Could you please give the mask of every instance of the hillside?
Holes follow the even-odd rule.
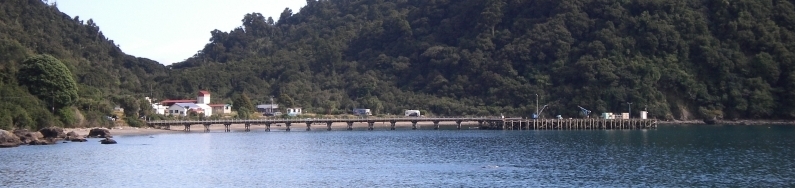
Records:
[[[114,105],[136,106],[136,99],[150,92],[150,88],[155,85],[154,78],[165,77],[168,73],[166,67],[154,61],[144,58],[139,58],[124,54],[112,40],[106,38],[98,26],[90,19],[86,21],[76,17],[71,17],[59,11],[56,5],[44,3],[40,0],[9,0],[0,2],[0,73],[0,128],[8,130],[13,127],[35,129],[51,125],[64,126],[96,126],[110,124],[104,116],[110,115]],[[32,93],[27,89],[34,86],[19,83],[19,70],[23,61],[38,54],[48,54],[53,56],[68,68],[72,75],[67,75],[77,82],[78,99],[68,105],[54,106],[49,93]],[[134,107],[132,112],[138,113]]]
[[[263,102],[272,95],[282,104],[299,106],[320,113],[341,112],[357,107],[371,108],[377,113],[399,113],[406,109],[423,109],[438,115],[483,115],[504,113],[508,115],[528,116],[535,111],[536,93],[541,104],[550,104],[543,114],[552,115],[577,116],[579,104],[597,113],[625,111],[632,101],[633,116],[637,116],[637,109],[648,109],[652,117],[686,119],[711,117],[726,118],[795,118],[795,71],[793,67],[795,44],[795,6],[788,0],[659,0],[625,1],[577,0],[568,1],[548,0],[527,1],[507,0],[405,0],[393,1],[328,0],[311,1],[296,14],[287,8],[277,20],[254,13],[243,16],[242,26],[229,32],[214,30],[206,47],[187,61],[172,65],[173,75],[157,82],[165,97],[187,97],[199,89],[207,89],[225,98],[244,92],[256,102]]]
[[[116,104],[124,108],[128,123],[141,125],[136,117],[153,113],[140,98],[147,96],[162,99],[191,98],[201,89],[212,91],[215,102],[251,101],[255,104],[266,102],[272,95],[282,107],[299,106],[310,112],[322,114],[348,113],[353,108],[371,108],[375,114],[400,114],[406,109],[419,109],[434,115],[485,115],[530,116],[536,109],[536,96],[541,105],[549,105],[543,114],[548,117],[560,114],[566,117],[578,117],[578,104],[597,113],[626,111],[629,101],[636,117],[639,109],[647,109],[652,117],[667,119],[719,118],[728,119],[791,119],[795,118],[795,14],[794,0],[747,0],[729,1],[707,0],[651,0],[616,2],[593,0],[558,1],[554,0],[523,1],[509,0],[416,0],[380,1],[348,0],[311,1],[297,13],[287,8],[279,18],[267,18],[258,13],[244,14],[241,26],[231,31],[211,31],[208,44],[199,52],[185,61],[169,66],[147,59],[127,55],[112,41],[103,35],[97,23],[61,13],[55,5],[36,0],[0,1],[0,128],[38,128],[46,126],[94,126],[111,124],[106,119]],[[77,96],[74,102],[64,103],[21,82],[19,71],[24,60],[48,53],[62,63],[76,83]]]

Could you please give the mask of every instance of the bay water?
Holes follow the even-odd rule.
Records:
[[[26,146],[0,149],[0,184],[4,187],[305,187],[536,187],[540,186],[571,187],[690,187],[694,186],[741,187],[795,187],[795,126],[661,125],[655,130],[454,130],[451,126],[440,130],[318,130],[306,131],[200,132],[115,137],[119,144],[102,146],[96,138],[84,143],[62,143],[46,146]]]

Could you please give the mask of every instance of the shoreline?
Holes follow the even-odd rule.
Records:
[[[137,136],[159,134],[192,133],[204,133],[204,127],[201,125],[192,125],[190,132],[183,131],[184,126],[172,126],[170,130],[147,127],[148,128],[124,127],[115,127],[109,130],[112,136]],[[795,121],[781,120],[716,120],[716,123],[711,125],[745,125],[749,126],[770,125],[795,125]],[[687,121],[675,120],[669,121],[659,120],[658,124],[662,126],[677,125],[709,125],[701,120],[685,120]],[[92,128],[65,128],[63,132],[67,132],[73,131],[79,135],[86,136]],[[232,124],[230,127],[231,132],[245,132],[245,124]],[[386,123],[374,123],[374,129],[379,130],[390,130],[390,124]],[[324,124],[313,124],[310,131],[327,131],[327,126]],[[332,130],[347,130],[347,124],[341,122],[332,124]],[[398,129],[411,129],[411,122],[397,122],[395,128]],[[471,129],[478,126],[476,122],[462,122],[462,130]],[[291,131],[306,131],[306,124],[295,124],[291,126]],[[212,125],[209,132],[225,132],[225,127],[222,125]],[[419,129],[427,129],[434,126],[432,122],[419,122],[417,125]],[[285,131],[286,127],[282,124],[275,124],[271,126],[271,131]],[[364,129],[368,128],[367,123],[353,123],[353,129]],[[251,125],[251,131],[265,131],[266,127],[263,125]],[[456,126],[452,123],[441,123],[440,126],[445,127]]]

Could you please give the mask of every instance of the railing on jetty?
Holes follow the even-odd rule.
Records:
[[[517,130],[577,130],[600,129],[652,129],[657,128],[657,119],[506,119],[501,122],[490,122],[485,129]]]
[[[366,118],[350,118],[344,119],[314,118],[301,119],[297,118],[287,119],[236,119],[214,120],[164,120],[148,121],[147,124],[156,127],[170,129],[171,126],[176,126],[183,125],[185,131],[190,131],[191,125],[204,125],[206,133],[210,126],[220,124],[225,126],[227,132],[230,132],[230,126],[233,124],[245,124],[245,131],[250,131],[250,125],[266,125],[266,131],[270,131],[270,126],[274,124],[285,124],[287,131],[290,131],[292,124],[306,124],[307,130],[311,130],[311,125],[320,123],[327,125],[327,129],[331,130],[332,123],[347,123],[349,130],[353,130],[353,123],[368,123],[368,130],[374,130],[374,124],[378,122],[390,122],[390,130],[394,130],[397,122],[412,122],[412,129],[417,129],[417,122],[433,122],[435,129],[439,129],[440,122],[455,122],[459,130],[462,122],[477,122],[480,124],[493,121],[502,121],[502,119],[494,117],[418,117],[396,118],[386,118],[368,117]]]
[[[330,131],[333,123],[347,123],[347,130],[353,130],[353,123],[368,123],[368,130],[374,130],[374,124],[378,122],[390,123],[390,129],[394,131],[397,122],[412,122],[412,129],[417,129],[417,122],[432,122],[435,129],[439,129],[441,122],[455,122],[457,129],[461,129],[462,122],[477,122],[480,129],[519,130],[537,130],[552,129],[556,130],[573,129],[648,129],[657,127],[657,121],[650,119],[611,119],[607,120],[603,119],[526,119],[491,117],[418,117],[396,118],[385,118],[369,117],[367,118],[354,118],[342,119],[314,118],[300,119],[296,118],[290,119],[235,119],[213,120],[162,120],[148,121],[147,125],[155,127],[169,129],[173,126],[184,126],[184,131],[190,131],[191,125],[204,125],[205,132],[210,132],[210,125],[224,125],[226,132],[230,132],[230,126],[233,124],[245,124],[245,131],[250,131],[251,125],[266,125],[266,131],[270,131],[271,125],[278,124],[285,124],[286,131],[290,131],[292,124],[306,124],[306,130],[311,130],[312,124],[325,124]]]

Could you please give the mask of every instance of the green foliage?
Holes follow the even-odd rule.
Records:
[[[256,109],[251,101],[248,96],[244,93],[234,97],[233,102],[232,109],[236,111],[237,111],[237,118],[247,119],[251,117],[252,113],[253,113],[257,110]]]
[[[239,110],[237,110],[237,117],[235,118],[242,119],[247,119],[251,118],[251,113],[253,113],[252,111],[247,108],[242,108]]]
[[[51,108],[66,108],[71,106],[78,98],[77,91],[77,86],[68,68],[57,59],[49,55],[37,55],[25,60],[22,64],[18,74],[18,82],[29,89],[30,93],[43,100],[52,100]]]
[[[72,127],[76,126],[77,122],[77,120],[75,116],[74,109],[70,108],[61,108],[56,111],[58,119],[67,127]]]
[[[125,117],[124,120],[127,124],[128,126],[135,127],[143,127],[147,124],[144,121],[135,117]]]
[[[0,129],[5,130],[13,130],[14,128],[14,123],[9,111],[4,109],[0,109]]]
[[[184,62],[171,65],[176,76],[167,78],[162,87],[173,87],[185,93],[191,92],[199,85],[212,85],[214,91],[231,94],[245,92],[256,99],[276,93],[284,107],[299,106],[328,113],[356,108],[370,108],[379,113],[400,114],[403,109],[420,109],[436,115],[494,115],[529,116],[535,109],[535,94],[541,96],[540,105],[550,104],[544,115],[548,118],[558,114],[570,117],[578,116],[578,105],[591,109],[596,113],[626,111],[626,102],[633,102],[635,111],[643,106],[657,117],[693,118],[713,116],[727,118],[795,118],[794,84],[788,81],[793,80],[795,31],[791,25],[793,11],[783,7],[793,7],[791,1],[685,1],[631,1],[609,2],[589,0],[559,1],[511,1],[497,0],[429,1],[410,0],[393,2],[363,1],[312,1],[297,14],[287,8],[274,25],[260,15],[250,14],[244,17],[243,29],[212,32],[212,41],[200,52]],[[234,71],[235,75],[218,74],[219,70]],[[203,78],[197,75],[219,75],[212,78]]]
[[[633,102],[633,110],[645,108],[656,118],[795,118],[795,10],[792,1],[716,0],[627,1],[559,0],[524,1],[485,0],[438,1],[407,0],[403,1],[308,1],[298,14],[286,8],[276,21],[256,13],[243,15],[242,26],[228,32],[216,30],[210,32],[210,42],[193,57],[167,67],[150,60],[126,55],[112,42],[105,38],[96,23],[69,17],[37,1],[3,1],[0,7],[9,7],[0,12],[0,23],[5,23],[0,40],[0,82],[16,86],[7,90],[13,96],[24,97],[18,102],[0,102],[0,108],[14,114],[18,106],[24,106],[32,121],[58,125],[48,113],[47,97],[30,97],[30,93],[16,88],[20,61],[31,54],[52,54],[70,69],[80,89],[78,95],[91,100],[75,103],[82,112],[86,104],[102,106],[98,111],[106,111],[110,96],[136,96],[146,92],[157,98],[189,98],[202,88],[213,91],[214,100],[232,100],[236,111],[246,117],[255,111],[253,102],[267,103],[267,96],[277,96],[282,107],[299,107],[332,114],[349,113],[352,108],[369,108],[380,114],[401,114],[406,109],[418,109],[433,115],[488,115],[527,116],[535,111],[536,93],[540,96],[539,105],[550,105],[542,116],[549,117],[559,114],[572,118],[579,114],[578,105],[591,109],[594,114],[626,111],[626,102]],[[138,103],[136,113],[147,114],[143,105]]]

